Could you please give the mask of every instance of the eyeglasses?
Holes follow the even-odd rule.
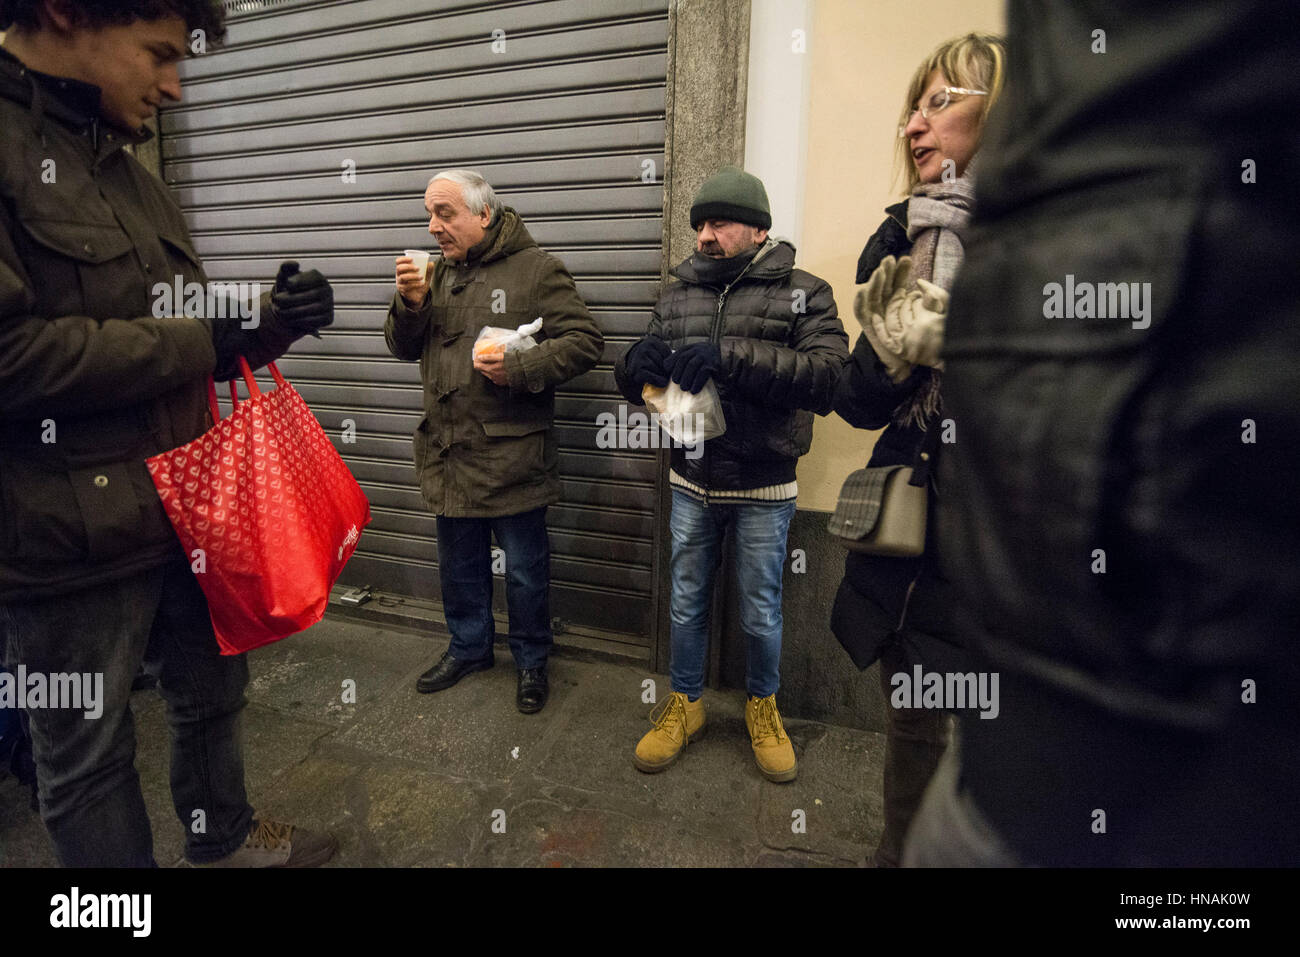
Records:
[[[906,128],[917,111],[927,120],[934,114],[946,108],[953,102],[952,95],[988,95],[989,92],[956,87],[946,86],[933,94],[926,105],[909,111],[906,121],[898,127],[898,135],[901,139],[906,136]]]

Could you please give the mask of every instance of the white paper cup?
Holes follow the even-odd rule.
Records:
[[[427,273],[428,264],[430,257],[430,253],[426,251],[413,249],[404,250],[404,255],[411,258],[415,267],[423,275]]]

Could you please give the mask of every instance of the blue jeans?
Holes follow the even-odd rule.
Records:
[[[670,521],[672,541],[671,578],[671,654],[670,671],[672,691],[684,693],[693,700],[701,696],[709,642],[709,619],[716,571],[719,564],[723,537],[728,526],[733,527],[741,629],[747,640],[747,691],[755,697],[766,697],[778,691],[782,628],[782,584],[788,528],[796,508],[794,501],[766,504],[712,502],[707,506],[674,487]]]
[[[510,647],[519,670],[545,666],[552,641],[549,607],[549,544],[543,507],[525,513],[493,518],[436,518],[440,581],[445,615],[452,638],[448,651],[456,659],[478,661],[491,656],[495,625],[492,613],[492,577],[491,534],[505,553],[505,571]]]
[[[0,604],[0,639],[4,663],[11,671],[24,664],[28,673],[102,673],[102,715],[87,719],[83,709],[27,708],[36,765],[41,814],[61,865],[75,867],[154,866],[152,834],[135,767],[135,730],[129,702],[132,682],[143,659],[157,676],[171,732],[171,789],[175,810],[186,833],[186,857],[197,864],[221,859],[243,845],[254,815],[246,798],[239,719],[248,678],[246,657],[221,657],[211,625],[206,600],[186,562],[180,561],[127,578],[38,602]]]

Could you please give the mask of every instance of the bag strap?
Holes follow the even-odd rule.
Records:
[[[912,458],[913,477],[910,484],[917,486],[925,486],[937,491],[933,472],[936,458],[941,444],[941,420],[936,416],[930,421],[921,441]]]
[[[209,408],[213,425],[216,425],[221,419],[214,378],[209,376],[207,387]]]
[[[248,389],[250,397],[261,395],[261,391],[245,358],[240,356],[238,360],[243,377]],[[213,424],[220,422],[222,417],[220,412],[214,378],[210,376],[208,380],[208,402]],[[287,386],[287,382],[274,362],[270,362],[268,366],[278,386]],[[237,407],[239,403],[236,380],[231,378],[229,385],[232,408]]]

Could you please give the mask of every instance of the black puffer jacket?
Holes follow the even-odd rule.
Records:
[[[860,668],[870,666],[888,640],[903,639],[908,657],[933,671],[964,670],[963,659],[952,638],[950,585],[938,569],[935,514],[936,490],[931,486],[925,553],[918,558],[896,558],[850,552],[846,558],[845,573],[832,610],[832,630]],[[914,485],[930,484],[940,445],[941,414],[933,415],[924,428],[894,421],[897,410],[930,381],[932,370],[920,365],[902,383],[894,383],[864,335],[860,335],[835,392],[834,411],[857,429],[885,429],[875,443],[868,466],[911,465]],[[888,217],[868,242],[858,262],[857,282],[865,283],[885,256],[907,256],[912,245],[907,236],[907,202],[886,208]]]
[[[647,334],[659,337],[675,349],[707,339],[719,344],[724,368],[716,380],[727,426],[725,434],[705,442],[702,456],[687,459],[684,448],[672,449],[671,468],[689,482],[715,490],[757,488],[793,481],[797,459],[808,451],[812,440],[813,414],[829,413],[835,386],[848,354],[847,341],[829,284],[794,266],[795,250],[787,241],[776,241],[765,253],[762,249],[724,298],[722,288],[705,284],[694,269],[692,256],[670,272],[681,281],[666,287],[654,309]],[[628,378],[624,354],[615,365],[616,383],[630,402],[641,405],[641,387]]]

